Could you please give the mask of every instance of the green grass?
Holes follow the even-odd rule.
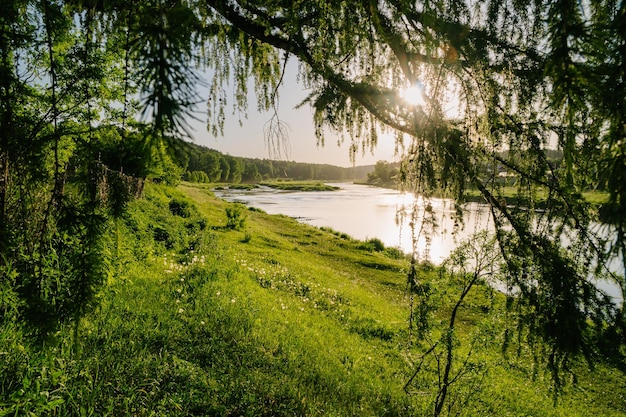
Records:
[[[260,184],[262,185],[281,190],[298,191],[333,191],[339,189],[339,187],[326,184],[321,182],[303,181],[278,181],[264,182]]]
[[[436,376],[431,362],[409,394],[402,389],[429,342],[408,326],[410,296],[406,294],[407,259],[376,241],[362,242],[329,229],[323,230],[303,225],[286,216],[275,216],[249,209],[242,229],[227,228],[226,208],[231,204],[215,198],[207,187],[185,184],[176,189],[149,185],[144,199],[132,203],[124,219],[119,220],[110,245],[112,272],[108,286],[101,292],[99,307],[82,320],[75,339],[73,328],[64,328],[42,348],[31,347],[21,328],[8,322],[0,329],[0,415],[123,416],[417,416],[431,414]],[[621,371],[601,364],[591,373],[584,364],[576,366],[578,381],[567,386],[564,396],[554,405],[549,382],[541,369],[534,373],[524,355],[505,360],[500,354],[496,333],[503,317],[483,313],[503,302],[484,284],[477,289],[461,311],[459,339],[462,348],[472,337],[483,339],[474,357],[485,375],[468,402],[452,409],[464,416],[613,416],[626,415],[626,379]],[[432,267],[419,270],[421,282],[429,283],[441,304],[433,320],[445,320],[454,286],[446,287]],[[479,380],[467,377],[454,393],[463,394]]]
[[[229,189],[240,190],[251,190],[255,188],[259,188],[257,184],[229,184],[228,187]]]
[[[608,193],[600,191],[586,191],[582,193],[582,195],[585,201],[595,207],[598,207],[604,204],[608,201]],[[517,195],[518,191],[517,187],[509,186],[501,186],[501,194],[505,199],[509,200],[513,203],[517,201]],[[468,201],[475,201],[484,202],[483,198],[478,190],[474,189],[470,189],[466,191],[466,197]],[[540,207],[545,202],[548,196],[546,189],[537,189],[536,194],[537,203]]]

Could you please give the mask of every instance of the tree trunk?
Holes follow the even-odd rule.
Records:
[[[0,107],[1,111],[0,118],[0,254],[5,253],[5,246],[8,242],[7,200],[9,181],[9,147],[10,137],[13,131],[13,114],[12,110],[13,100],[11,100],[13,64],[12,63],[9,35],[10,37],[9,25],[5,20],[0,25],[0,50],[2,54],[0,58]]]

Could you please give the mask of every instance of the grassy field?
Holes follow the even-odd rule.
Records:
[[[183,185],[176,189],[149,185],[143,199],[132,203],[125,217],[116,223],[109,243],[112,273],[97,308],[76,327],[62,329],[41,349],[30,346],[16,325],[0,328],[0,415],[121,416],[432,416],[438,376],[436,361],[427,362],[406,393],[404,388],[429,344],[440,335],[452,302],[456,283],[446,282],[435,268],[425,266],[418,271],[420,282],[429,285],[439,304],[429,317],[430,327],[409,324],[411,298],[406,285],[409,261],[393,248],[386,248],[375,239],[362,243],[336,231],[305,226],[286,216],[273,216],[216,199],[207,186]],[[563,396],[555,403],[547,373],[532,367],[526,352],[505,359],[501,354],[498,330],[506,318],[493,312],[501,311],[502,298],[487,285],[480,285],[460,310],[456,350],[464,356],[473,340],[479,348],[471,354],[471,368],[451,389],[449,406],[443,415],[484,416],[626,416],[626,379],[621,371],[603,364],[590,371],[585,364],[576,364],[577,381],[566,385]]]

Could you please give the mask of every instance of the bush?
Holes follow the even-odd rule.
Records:
[[[136,202],[125,220],[128,227],[132,229],[133,236],[137,238],[137,243],[132,245],[134,251],[160,254],[164,251],[172,251],[178,253],[185,253],[201,246],[209,227],[207,219],[200,214],[194,202],[177,192],[166,187],[151,187],[146,188],[146,198]],[[130,217],[135,219],[129,222]]]
[[[371,238],[365,242],[361,245],[360,246],[361,249],[374,252],[381,252],[385,250],[385,246],[381,239],[377,238]]]
[[[402,259],[408,256],[403,251],[397,247],[389,247],[385,249],[385,254],[389,257],[393,259]]]
[[[188,201],[180,199],[174,198],[169,202],[169,209],[172,214],[178,216],[185,218],[190,218],[193,214],[193,207]]]
[[[245,206],[238,204],[233,204],[228,207],[226,207],[225,211],[227,218],[226,228],[230,229],[241,229],[245,226],[246,216],[244,212]]]

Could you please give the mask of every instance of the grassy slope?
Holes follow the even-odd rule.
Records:
[[[111,246],[116,270],[97,310],[81,324],[79,342],[73,343],[69,331],[59,333],[59,342],[44,355],[20,356],[20,344],[3,339],[3,353],[17,362],[30,381],[39,380],[37,388],[29,381],[26,393],[6,401],[8,388],[3,386],[4,411],[34,409],[37,414],[68,415],[311,415],[338,416],[429,415],[433,392],[425,386],[419,393],[409,396],[402,389],[426,343],[415,338],[408,346],[408,301],[405,291],[407,261],[364,249],[363,243],[301,224],[290,218],[248,210],[245,230],[224,229],[226,204],[203,189],[185,185],[176,190],[149,186],[144,200],[133,203],[125,220],[119,222]],[[556,408],[541,371],[534,383],[515,358],[503,361],[494,342],[494,351],[487,349],[477,354],[485,360],[487,375],[469,403],[460,408],[462,415],[611,416],[626,415],[626,384],[621,372],[601,366],[593,373],[581,368],[577,385],[571,385]],[[468,301],[461,322],[464,331],[485,318],[479,314],[486,300],[479,297]],[[182,204],[184,217],[172,215],[168,207],[172,199]],[[422,279],[436,279],[435,274],[423,272]],[[487,324],[497,328],[497,317]]]

